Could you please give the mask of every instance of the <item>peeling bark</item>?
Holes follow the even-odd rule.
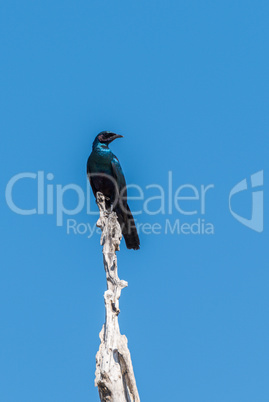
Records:
[[[98,351],[96,355],[95,385],[98,389],[101,402],[139,402],[140,400],[136,384],[130,353],[128,347],[126,335],[121,335],[118,322],[119,306],[119,300],[122,289],[128,286],[127,282],[119,279],[118,274],[116,251],[119,250],[120,243],[122,236],[116,213],[106,210],[104,194],[98,192],[96,199],[101,214],[96,225],[102,229],[101,244],[103,247],[103,259],[107,282],[107,289],[104,294],[105,308],[106,314],[105,319],[105,323],[99,335],[101,343]]]

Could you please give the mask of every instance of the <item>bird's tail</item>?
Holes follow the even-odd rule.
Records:
[[[140,248],[140,242],[139,238],[133,217],[128,205],[127,203],[126,205],[126,211],[124,212],[118,208],[116,208],[116,211],[118,218],[119,223],[121,227],[123,237],[124,237],[126,245],[127,248],[136,250]]]

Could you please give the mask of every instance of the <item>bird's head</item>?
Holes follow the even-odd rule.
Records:
[[[120,135],[119,135],[109,131],[103,131],[99,133],[95,139],[94,143],[96,141],[97,141],[103,144],[109,145],[107,144],[109,144],[113,141],[118,138],[122,138],[124,136]]]

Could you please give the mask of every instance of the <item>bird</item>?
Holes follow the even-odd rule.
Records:
[[[140,248],[140,242],[133,216],[127,202],[127,194],[126,183],[122,168],[117,157],[112,152],[108,146],[113,141],[118,138],[122,138],[124,136],[108,131],[102,131],[95,138],[92,145],[92,151],[87,161],[87,173],[94,196],[96,197],[97,192],[101,192],[106,198],[106,207],[116,212],[118,221],[120,225],[123,237],[124,237],[127,248],[137,250]]]

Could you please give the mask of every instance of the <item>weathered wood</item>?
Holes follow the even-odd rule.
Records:
[[[136,384],[130,353],[128,347],[126,336],[121,335],[118,322],[119,306],[119,299],[123,288],[128,286],[127,282],[119,279],[118,275],[116,251],[119,250],[120,243],[122,236],[120,226],[115,212],[106,211],[105,198],[102,193],[98,193],[96,198],[100,213],[100,217],[96,225],[102,229],[101,244],[103,247],[103,259],[107,282],[107,289],[104,295],[106,316],[105,317],[105,323],[99,335],[101,343],[96,356],[96,361],[95,384],[98,388],[100,398],[101,402],[139,402],[140,400]]]

